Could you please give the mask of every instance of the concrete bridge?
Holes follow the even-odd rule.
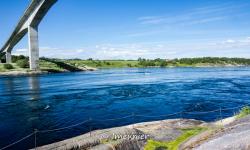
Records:
[[[26,10],[24,14],[21,18],[15,29],[7,41],[4,45],[0,50],[0,55],[1,59],[5,54],[6,58],[6,63],[11,63],[11,50],[12,52],[14,46],[23,38],[26,33],[28,33],[29,56],[30,70],[38,70],[39,68],[39,53],[38,32],[38,26],[43,18],[46,14],[48,11],[57,0],[32,0],[31,4],[29,6]]]

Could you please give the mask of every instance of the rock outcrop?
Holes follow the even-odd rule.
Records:
[[[85,150],[89,149],[94,150],[143,150],[146,143],[148,139],[153,139],[159,141],[170,141],[176,138],[181,135],[181,129],[186,128],[190,128],[206,124],[205,122],[189,119],[169,119],[171,120],[166,120],[140,123],[126,126],[94,131],[90,133],[87,133],[83,135],[55,143],[39,147],[35,150],[73,150],[71,149],[77,150],[77,149],[81,150]]]

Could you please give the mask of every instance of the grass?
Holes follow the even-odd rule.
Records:
[[[237,119],[242,118],[250,114],[250,107],[249,106],[245,106],[245,108],[244,106],[236,116],[236,118],[239,118]]]
[[[68,63],[64,61],[55,59],[41,58],[40,61],[40,69],[45,71],[54,72],[70,71],[71,72],[77,71],[81,71],[81,69],[78,69],[80,68],[76,66]]]
[[[48,59],[48,60],[44,59],[40,59],[39,66],[40,64],[40,68],[42,71],[57,72],[61,72],[66,71],[65,67],[54,62],[53,61],[58,61],[58,62],[70,65],[74,70],[74,66],[76,68],[86,67],[87,66],[95,68],[103,69],[104,68],[141,68],[145,67],[140,64],[139,61],[135,60],[64,60]],[[4,69],[3,64],[0,64],[0,72],[13,71],[25,71],[29,69],[27,68],[24,69],[18,66],[14,63],[11,64],[15,67],[12,70]],[[169,67],[195,67],[194,65],[180,64],[179,63],[175,65],[166,66]],[[153,66],[156,67],[161,67],[159,66]],[[52,61],[48,61],[50,60],[54,60]]]
[[[15,64],[17,63],[12,63],[10,64],[14,67],[12,69],[8,69],[3,66],[6,64],[1,64],[0,62],[0,72],[4,72],[15,71],[26,71],[30,70],[27,68],[23,69],[25,68],[20,68],[20,67]]]
[[[51,62],[44,60],[40,59],[39,64],[41,66],[39,66],[41,70],[46,70],[44,71],[50,70],[54,70],[56,72],[60,72],[64,71],[64,69],[59,67],[55,64]]]
[[[73,71],[77,71],[78,69],[78,68],[74,66],[64,62],[65,61],[59,61],[50,59],[46,60],[44,59],[40,59],[39,62],[40,69],[41,71],[56,72]],[[14,67],[9,69],[4,66],[7,64],[1,63],[0,64],[0,72],[4,72],[17,71],[21,71],[28,72],[30,71],[29,68],[23,68],[19,65],[16,63],[12,63],[10,64]]]
[[[149,60],[144,63],[141,62],[137,60],[61,60],[72,65],[81,67],[86,65],[91,67],[98,68],[134,68],[153,67],[193,67],[212,66],[224,66],[228,64],[223,62],[214,63],[210,63],[202,62],[190,64],[183,62],[177,62],[179,61],[174,62],[158,61],[160,62],[153,60]],[[229,63],[232,64],[237,65],[237,63]]]
[[[147,141],[147,143],[144,149],[145,150],[165,150],[163,149],[168,150],[177,150],[181,143],[182,143],[191,137],[196,135],[202,132],[203,130],[204,132],[207,128],[198,127],[196,128],[192,128],[182,129],[182,135],[177,138],[176,139],[172,141],[166,142],[155,141],[151,139]]]
[[[143,67],[141,66],[140,66],[138,61],[134,60],[63,60],[66,62],[72,65],[79,67],[83,67],[87,65],[87,66],[97,68],[120,68],[137,67]]]
[[[4,64],[0,64],[0,72],[4,72],[2,71],[6,70],[3,65]]]
[[[102,144],[115,144],[119,142],[119,140],[111,139],[103,139],[99,142]]]
[[[6,69],[13,69],[15,68],[11,65],[13,64],[7,64],[7,63],[2,66]]]
[[[87,66],[94,68],[134,68],[155,67],[191,67],[212,66],[222,66],[228,64],[242,64],[241,61],[245,62],[243,61],[249,62],[244,64],[250,64],[250,58],[249,60],[242,59],[244,60],[239,59],[233,60],[235,59],[225,58],[198,58],[182,59],[166,60],[162,59],[148,60],[144,59],[132,60],[96,60],[90,59],[86,60],[74,59],[65,60],[67,59],[56,59],[40,58],[40,68],[42,71],[55,72],[73,71],[77,71],[78,68],[83,68]],[[20,67],[19,67],[14,63],[11,64],[15,67],[12,69],[5,69],[1,63],[0,66],[0,72],[15,71],[27,71],[30,69],[26,68],[24,69]],[[28,59],[27,57],[23,56],[12,56],[13,58],[13,62],[16,62],[21,59]],[[219,61],[208,61],[210,60],[214,60],[214,59]],[[226,59],[227,61],[223,60]]]

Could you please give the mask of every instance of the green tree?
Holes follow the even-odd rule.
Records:
[[[14,69],[14,67],[10,64],[5,64],[3,65],[4,69],[9,69],[7,70],[11,69]]]
[[[29,63],[27,59],[22,59],[20,60],[19,60],[15,63],[21,68],[28,68],[29,67]]]

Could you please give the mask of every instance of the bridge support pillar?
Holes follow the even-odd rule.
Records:
[[[39,53],[38,36],[38,27],[34,27],[30,26],[28,28],[28,33],[29,49],[29,56],[30,70],[39,70]]]
[[[5,55],[6,55],[6,63],[11,63],[12,62],[11,57],[11,52],[7,51]]]

